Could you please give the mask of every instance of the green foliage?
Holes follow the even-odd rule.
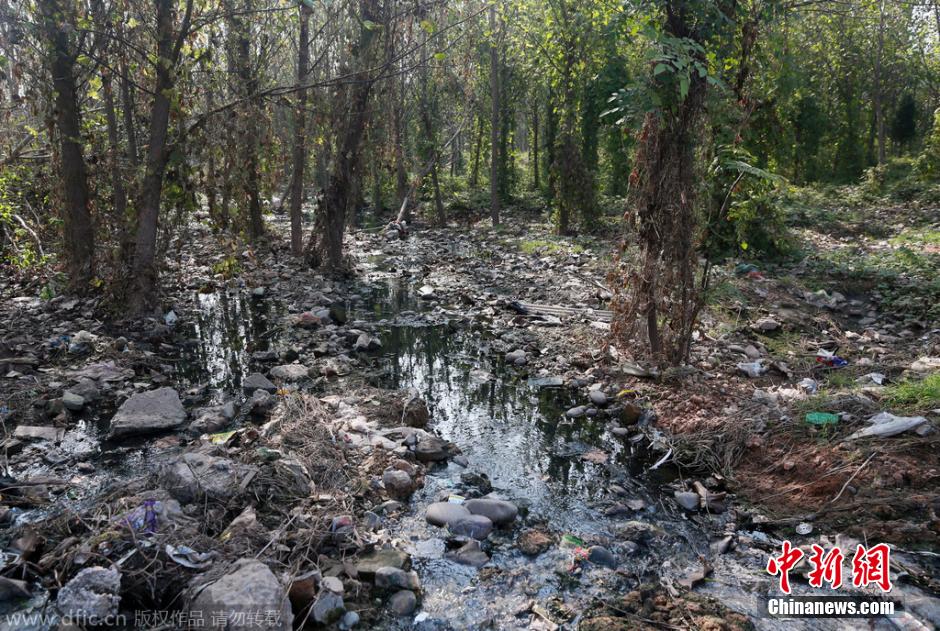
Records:
[[[32,225],[30,221],[34,215],[27,210],[32,206],[39,206],[47,195],[42,191],[37,189],[42,180],[36,171],[23,164],[0,169],[0,240],[0,260],[20,270],[27,270],[45,264],[49,258],[42,253],[41,234],[42,226]]]
[[[710,167],[711,205],[706,222],[703,245],[710,259],[716,260],[729,256],[738,255],[747,258],[763,258],[783,255],[791,249],[791,242],[780,200],[786,189],[786,181],[781,177],[752,165],[753,157],[741,148],[722,146]]]
[[[916,166],[917,173],[926,179],[935,180],[940,180],[940,109],[937,109],[934,113],[932,128],[923,150],[917,161]]]

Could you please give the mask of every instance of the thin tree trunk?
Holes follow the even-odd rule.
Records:
[[[442,198],[442,195],[439,183],[437,163],[436,162],[432,169],[431,174],[434,193],[438,224],[442,227],[446,226],[447,220],[446,214]]]
[[[538,191],[540,187],[539,148],[539,104],[537,94],[534,101],[532,126],[533,136],[531,151],[532,151],[533,190]]]
[[[874,103],[878,145],[878,165],[883,165],[886,160],[886,129],[884,112],[883,75],[883,60],[885,25],[886,13],[885,0],[881,0],[879,4],[879,23],[875,77],[876,85]]]
[[[408,192],[407,169],[405,161],[403,107],[403,92],[401,81],[396,78],[395,83],[393,122],[395,169],[396,169],[396,198],[399,205],[406,202]],[[410,210],[406,207],[405,221],[410,221]]]
[[[89,195],[86,164],[83,153],[81,137],[81,121],[74,74],[74,55],[70,49],[68,29],[74,22],[74,16],[62,0],[45,0],[39,4],[42,9],[43,26],[48,40],[49,56],[53,86],[56,95],[55,106],[55,119],[59,140],[63,202],[63,227],[64,249],[70,285],[76,291],[86,291],[95,273],[94,256],[95,252],[94,233],[89,206]]]
[[[496,35],[496,8],[494,3],[489,9],[489,29],[491,34],[490,49],[490,77],[491,99],[491,119],[490,178],[490,203],[491,219],[494,226],[500,223],[499,153],[500,89],[500,78],[497,46],[495,41]]]
[[[477,188],[479,181],[479,176],[481,156],[484,127],[484,120],[482,115],[478,115],[478,130],[473,163],[470,181],[470,187],[473,189]]]
[[[122,55],[121,66],[121,89],[122,111],[127,139],[127,153],[131,165],[135,167],[139,166],[140,162],[140,157],[138,149],[136,127],[136,121],[134,107],[134,101],[132,87],[130,83],[126,61]]]
[[[292,160],[293,170],[290,195],[291,251],[296,257],[303,254],[302,209],[306,155],[306,113],[308,89],[299,89],[295,119],[295,131]],[[311,11],[301,3],[299,9],[300,29],[298,51],[297,82],[298,86],[304,85],[307,80],[309,60],[309,18]]]
[[[189,28],[193,0],[187,0],[179,38],[174,38],[173,19],[173,0],[155,0],[156,9],[157,61],[155,68],[156,77],[149,129],[149,141],[146,155],[145,172],[141,188],[131,280],[133,284],[128,304],[131,314],[142,315],[156,306],[158,273],[156,262],[156,250],[163,181],[168,158],[167,143],[169,118],[171,106],[171,95],[175,82],[175,73],[182,41]]]

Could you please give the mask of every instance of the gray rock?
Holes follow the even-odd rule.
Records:
[[[693,492],[680,492],[676,491],[674,495],[677,503],[683,508],[690,511],[699,509],[700,499],[698,494]]]
[[[618,563],[613,554],[605,548],[601,546],[591,546],[588,551],[588,560],[592,563],[611,568],[616,568]]]
[[[118,612],[120,600],[120,589],[121,577],[116,568],[90,567],[82,570],[59,590],[56,603],[63,616],[85,620],[92,624],[95,620],[102,621]]]
[[[93,402],[99,399],[100,395],[100,391],[96,382],[91,379],[82,377],[78,379],[76,383],[69,387],[68,391],[83,398],[86,404]]]
[[[285,591],[269,568],[260,561],[253,559],[242,559],[235,562],[227,573],[198,592],[190,606],[191,613],[200,612],[202,620],[227,621],[222,625],[228,631],[245,631],[258,628],[253,616],[257,612],[275,612],[276,621],[266,622],[265,628],[283,631],[290,631],[293,620],[290,603]]]
[[[183,504],[207,497],[211,499],[226,500],[235,496],[240,490],[241,481],[248,475],[256,471],[254,467],[227,459],[196,452],[189,452],[182,455],[164,467],[160,475],[161,486]]]
[[[482,515],[490,519],[495,526],[503,526],[513,522],[518,514],[518,508],[513,504],[509,502],[495,499],[482,498],[480,499],[472,499],[465,502],[464,505],[469,512],[475,515]]]
[[[479,568],[484,566],[489,562],[489,558],[480,546],[479,542],[471,539],[459,549],[454,552],[448,553],[444,556],[460,564],[467,565]]]
[[[63,404],[65,408],[71,411],[81,411],[84,407],[86,402],[83,396],[67,390],[63,392],[62,397]]]
[[[278,379],[286,381],[298,381],[308,377],[308,368],[299,364],[286,364],[273,367],[269,372],[270,377],[274,379]]]
[[[493,523],[489,518],[482,515],[470,515],[469,517],[463,518],[449,524],[449,529],[453,534],[480,540],[486,539],[492,531],[493,527]]]
[[[178,394],[173,388],[164,387],[158,389],[134,395],[124,402],[112,417],[109,438],[117,438],[132,435],[162,431],[178,427],[186,421],[186,413]]]
[[[413,571],[407,572],[401,569],[392,567],[384,567],[378,569],[375,574],[375,584],[378,588],[385,589],[393,589],[418,590],[420,587],[420,583],[417,573]]]
[[[388,469],[383,474],[383,483],[390,496],[396,499],[405,500],[409,498],[414,490],[414,483],[411,477],[407,472],[397,469]]]
[[[517,349],[506,354],[505,359],[506,363],[520,365],[526,362],[526,352],[520,349]]]
[[[390,567],[404,569],[410,567],[410,558],[408,554],[399,550],[392,548],[387,548],[376,550],[360,559],[356,566],[357,574],[361,577],[367,580],[371,579],[381,567]]]
[[[744,354],[751,360],[756,360],[761,358],[761,353],[756,347],[752,345],[747,345],[743,350]]]
[[[350,629],[359,623],[360,617],[358,613],[354,611],[349,611],[344,614],[339,624],[340,629],[346,630]]]
[[[589,398],[592,403],[593,404],[598,407],[605,407],[608,403],[608,397],[603,391],[599,390],[594,390],[589,393]]]
[[[25,439],[47,440],[57,442],[61,440],[64,435],[64,430],[55,427],[43,426],[31,426],[21,425],[16,427],[13,433],[13,438]]]
[[[448,456],[449,452],[447,443],[441,439],[429,434],[420,437],[414,451],[416,459],[423,462],[430,462],[446,460]]]
[[[322,579],[321,584],[322,588],[336,594],[343,595],[344,591],[344,587],[342,581],[337,577],[329,576]]]
[[[357,338],[353,346],[354,351],[363,352],[378,350],[382,348],[382,342],[378,338],[367,333],[362,333]]]
[[[448,526],[471,516],[469,510],[463,505],[447,502],[436,502],[429,505],[426,511],[426,520],[433,525],[441,527]]]
[[[389,600],[388,605],[390,610],[398,616],[406,616],[411,614],[415,609],[417,605],[417,599],[414,593],[408,590],[402,590],[392,595]]]
[[[576,406],[566,411],[565,415],[569,418],[579,418],[585,416],[588,408],[585,406]]]
[[[257,390],[262,390],[272,394],[276,393],[277,387],[269,379],[260,373],[253,373],[244,378],[242,385],[242,390],[247,395],[251,395]]]

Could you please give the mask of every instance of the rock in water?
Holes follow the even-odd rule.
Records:
[[[518,514],[518,508],[513,504],[509,502],[501,500],[483,498],[468,500],[464,505],[469,512],[475,515],[482,515],[488,518],[497,526],[502,526],[513,522]]]
[[[588,559],[591,563],[608,567],[613,569],[617,567],[617,561],[613,554],[604,547],[595,545],[590,547],[588,551]]]
[[[589,392],[589,398],[593,404],[599,407],[606,407],[608,400],[607,396],[604,392],[599,390]]]
[[[396,469],[388,469],[383,474],[383,483],[390,496],[396,499],[407,500],[414,490],[414,483],[411,477],[407,472]]]
[[[57,598],[57,605],[63,616],[92,623],[97,620],[103,622],[110,616],[117,614],[120,601],[120,575],[115,568],[90,567],[82,570],[59,591]]]
[[[463,506],[458,504],[447,502],[436,502],[429,505],[426,511],[426,520],[433,525],[441,527],[447,526],[458,522],[471,516],[471,513]]]
[[[456,535],[473,538],[479,540],[483,540],[487,538],[493,529],[493,522],[488,518],[482,515],[470,515],[469,517],[463,518],[449,524],[450,531]]]
[[[235,562],[229,572],[200,591],[191,604],[190,611],[194,613],[199,612],[202,620],[226,621],[221,625],[229,631],[245,631],[258,628],[254,618],[259,611],[265,616],[264,628],[282,631],[291,631],[293,619],[290,603],[285,591],[269,568],[261,562],[254,559],[242,559]]]
[[[392,548],[387,548],[375,551],[363,557],[356,566],[356,570],[359,577],[367,580],[373,577],[380,568],[389,567],[400,569],[404,569],[410,566],[410,558],[408,554],[399,550]]]
[[[117,438],[132,435],[162,431],[178,427],[186,421],[186,413],[178,394],[173,388],[164,387],[158,389],[133,395],[123,403],[112,418],[109,438]]]
[[[415,609],[417,605],[417,599],[414,593],[408,590],[402,590],[394,594],[389,600],[389,607],[396,615],[403,616],[410,615]]]

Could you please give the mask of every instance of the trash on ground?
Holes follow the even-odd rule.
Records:
[[[915,417],[902,417],[896,416],[887,412],[882,412],[868,419],[869,426],[850,435],[846,440],[851,440],[868,437],[889,437],[897,435],[919,427],[927,422],[926,418],[921,416]]]
[[[809,424],[821,426],[822,425],[832,425],[837,424],[839,420],[839,416],[835,414],[823,412],[813,412],[806,414],[805,419]]]

